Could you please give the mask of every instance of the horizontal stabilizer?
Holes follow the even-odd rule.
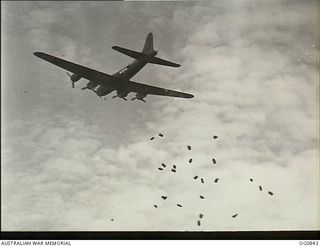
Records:
[[[139,52],[135,51],[125,48],[117,46],[114,46],[111,48],[117,51],[133,58],[138,59],[142,56],[145,56],[146,54]],[[180,65],[163,59],[155,57],[151,57],[148,61],[148,63],[156,64],[161,65],[173,67],[180,67]]]
[[[117,51],[133,58],[137,59],[145,54],[138,52],[132,50],[117,46],[114,46],[111,48]]]
[[[155,57],[153,57],[147,62],[151,63],[161,65],[173,67],[180,67],[180,65],[166,60]]]

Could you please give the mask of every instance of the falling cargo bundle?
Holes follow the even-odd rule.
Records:
[[[200,218],[201,220],[203,218],[203,214],[200,213],[199,216],[199,220],[198,218],[197,225],[200,226],[201,224]]]
[[[202,220],[205,214],[199,213],[197,221],[197,225],[201,227]],[[204,178],[198,175],[195,175],[191,178],[194,180],[200,180],[203,185],[204,183]],[[164,163],[161,163],[161,166],[157,168],[162,171],[166,169],[166,168],[170,170],[170,167]],[[206,203],[205,196],[200,193],[198,195],[201,200],[205,200],[202,202],[205,203],[200,205],[206,205]],[[175,163],[173,166],[172,164],[171,171],[176,174],[177,166]],[[214,183],[219,183],[217,182],[221,179],[218,177],[216,177],[212,179]],[[168,199],[168,196],[162,194],[161,198],[165,201]],[[236,213],[230,216],[234,219],[239,216],[239,215],[240,214]],[[184,169],[193,169],[197,167],[195,166],[187,166],[187,168],[181,168]],[[176,206],[180,208],[184,208],[182,203],[177,203]],[[212,163],[216,165],[217,162],[215,158],[212,158]],[[193,163],[193,158],[189,158],[188,161],[189,164]],[[272,191],[268,191],[267,193],[271,196],[273,196],[274,195]],[[187,145],[187,150],[191,150],[192,149],[191,145]],[[261,192],[263,190],[261,185],[257,186]],[[158,208],[158,204],[153,204],[154,208]],[[214,134],[213,139],[217,139],[219,137],[215,135]],[[253,182],[253,178],[250,177],[248,181]],[[157,134],[161,137],[165,136],[161,133]],[[186,174],[183,172],[178,174],[181,175]],[[168,202],[172,201],[172,199],[171,199],[166,202]],[[156,137],[152,137],[151,140],[152,140]],[[209,186],[210,184],[210,180],[208,180],[209,182]]]
[[[176,165],[173,165],[172,169],[170,170],[175,173],[176,171]]]
[[[166,169],[166,165],[163,163],[160,165],[163,167],[160,167],[157,169],[163,171],[164,169],[165,167]]]

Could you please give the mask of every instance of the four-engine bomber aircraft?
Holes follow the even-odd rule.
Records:
[[[131,100],[140,100],[145,102],[144,98],[149,94],[175,97],[186,98],[193,98],[194,96],[190,94],[148,85],[131,81],[129,79],[131,78],[148,63],[150,63],[173,67],[178,67],[181,65],[156,57],[157,53],[153,48],[153,37],[152,33],[149,33],[146,39],[142,52],[139,52],[116,46],[111,47],[115,50],[136,59],[132,63],[114,74],[110,75],[62,59],[42,52],[35,52],[34,55],[64,69],[73,73],[74,74],[68,74],[72,83],[72,88],[74,88],[74,83],[78,81],[82,78],[89,80],[86,87],[81,89],[88,89],[94,91],[99,97],[104,96],[115,90],[118,94],[112,97],[114,98],[118,97],[126,100],[127,95],[131,92],[135,92],[136,96]]]

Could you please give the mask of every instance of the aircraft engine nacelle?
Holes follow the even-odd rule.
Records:
[[[67,72],[65,73],[69,76],[72,83],[72,88],[76,87],[75,86],[75,84],[74,86],[75,82],[79,81],[81,78],[82,77],[76,74],[70,74]]]
[[[100,84],[90,81],[88,82],[86,87],[91,90],[98,86]]]
[[[135,94],[137,95],[135,97],[131,99],[132,101],[135,100],[140,100],[144,102],[147,102],[143,99],[148,95],[146,93],[142,93],[140,92]]]
[[[145,93],[136,93],[136,99],[141,100],[147,96],[147,94]]]
[[[72,74],[71,76],[70,74],[70,78],[72,82],[76,82],[80,80],[81,78],[82,77],[76,74]]]
[[[123,98],[127,96],[129,93],[128,91],[121,90],[117,90],[117,95],[119,98]]]

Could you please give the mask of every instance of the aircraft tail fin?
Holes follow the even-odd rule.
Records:
[[[135,51],[125,48],[117,46],[114,46],[111,48],[117,51],[133,58],[136,59],[140,58],[142,56],[146,56],[144,55],[149,54],[154,51],[153,46],[153,36],[151,32],[150,32],[147,37],[143,48],[142,52],[139,52]],[[157,57],[150,57],[150,60],[149,58],[148,63],[156,64],[165,66],[176,67],[180,67],[180,65]]]
[[[153,46],[153,34],[150,32],[147,37],[143,48],[142,53],[146,54],[150,53],[154,51]]]
[[[154,52],[153,45],[153,34],[150,32],[147,37],[142,51],[143,54],[150,54],[148,53]],[[150,63],[167,66],[174,67],[179,67],[180,65],[166,60],[155,57],[151,57],[149,61],[148,62]]]

